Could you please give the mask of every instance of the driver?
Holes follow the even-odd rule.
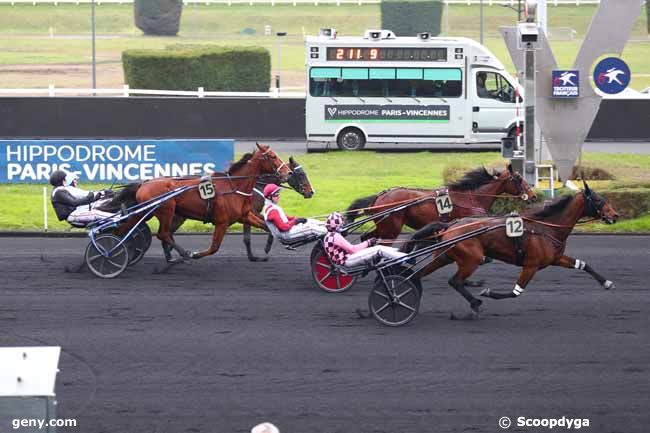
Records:
[[[487,74],[484,72],[479,72],[477,75],[477,92],[479,97],[484,98],[493,98],[493,96],[491,92],[487,90],[486,85]]]
[[[392,259],[404,257],[406,253],[401,252],[394,248],[386,246],[377,245],[378,241],[376,238],[372,238],[358,244],[352,244],[345,239],[339,232],[344,220],[342,215],[337,212],[333,212],[328,217],[326,221],[326,227],[328,231],[323,240],[325,250],[331,260],[336,264],[351,267],[367,262],[371,262],[377,258]]]
[[[51,202],[59,221],[66,220],[72,224],[81,225],[85,225],[98,220],[109,217],[115,214],[96,209],[107,195],[106,191],[95,192],[83,190],[77,186],[79,178],[75,173],[62,170],[56,170],[51,175],[49,181],[54,188],[51,195]]]
[[[271,224],[277,228],[280,233],[280,237],[287,239],[294,239],[299,237],[316,236],[324,235],[327,231],[322,222],[313,219],[299,218],[287,216],[283,209],[278,205],[280,198],[281,187],[275,184],[267,184],[263,190],[263,195],[265,199],[265,204],[262,210],[262,213],[266,222]]]

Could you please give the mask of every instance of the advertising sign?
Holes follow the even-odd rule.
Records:
[[[199,175],[211,171],[225,170],[234,157],[234,140],[159,140],[150,140],[0,140],[0,183],[27,183],[48,182],[51,172],[60,169],[76,172],[84,182],[124,182],[151,179],[157,177]]]
[[[560,98],[570,98],[579,97],[579,70],[552,70],[552,96]]]
[[[414,122],[434,122],[445,123],[449,122],[450,116],[450,105],[341,105],[326,105],[324,115],[327,122],[358,121]]]
[[[631,77],[631,71],[627,64],[619,58],[615,57],[609,57],[600,61],[595,67],[593,77],[596,87],[603,92],[609,94],[616,94],[622,92],[629,84]]]

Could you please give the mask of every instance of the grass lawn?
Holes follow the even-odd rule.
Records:
[[[301,216],[322,216],[334,210],[345,210],[354,199],[375,193],[393,186],[436,187],[443,184],[442,174],[445,167],[451,165],[466,167],[487,166],[504,167],[505,163],[496,152],[468,153],[434,153],[428,152],[387,154],[368,151],[356,153],[335,152],[301,155],[297,158],[306,170],[317,193],[312,199],[306,200],[293,192],[285,191],[281,203],[289,214]],[[43,230],[43,185],[0,185],[0,230]],[[650,186],[650,155],[631,155],[587,153],[583,156],[583,164],[603,168],[616,175],[619,183]],[[580,230],[599,231],[650,232],[650,214],[610,226],[595,224],[580,227]],[[70,231],[68,224],[57,222],[48,201],[48,217],[51,231]],[[210,231],[212,226],[189,221],[183,229],[193,231]],[[51,188],[47,187],[48,195]]]
[[[264,36],[264,25],[270,25],[274,31],[287,31],[289,35],[282,40],[281,69],[288,79],[286,86],[304,88],[305,78],[303,35],[315,35],[321,27],[336,27],[342,35],[361,35],[364,29],[381,27],[379,5],[314,6],[310,5],[292,6],[288,5],[260,6],[193,5],[184,7],[179,37],[146,37],[133,25],[132,5],[103,5],[97,7],[97,34],[98,81],[101,87],[120,86],[123,82],[121,67],[121,51],[133,48],[162,48],[171,43],[205,43],[227,45],[259,45],[269,49],[273,58],[273,69],[275,74],[277,49],[275,37]],[[91,56],[90,39],[90,5],[20,5],[16,6],[0,5],[0,68],[10,69],[10,74],[0,73],[0,87],[46,87],[51,83],[65,87],[87,87],[89,83],[68,70],[48,69],[36,72],[22,71],[28,65],[88,65]],[[575,30],[575,40],[566,40],[568,33],[563,30],[555,33],[565,35],[551,40],[560,67],[571,67],[596,7],[583,5],[578,7],[548,7],[549,26],[550,30],[566,28]],[[641,11],[623,55],[633,71],[631,87],[639,90],[650,86],[650,39],[647,32],[645,10]],[[484,15],[485,43],[512,73],[514,68],[498,31],[499,26],[513,25],[516,18],[515,11],[499,6],[486,6]],[[479,6],[450,5],[443,17],[443,35],[464,36],[479,40]],[[255,30],[253,35],[242,34],[244,29]]]

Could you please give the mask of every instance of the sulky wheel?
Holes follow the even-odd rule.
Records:
[[[144,256],[151,244],[152,237],[150,229],[146,223],[139,224],[126,243],[128,250],[130,259],[128,265],[133,265],[139,262]]]
[[[377,280],[369,296],[369,308],[374,318],[381,323],[388,326],[401,326],[406,324],[412,320],[418,313],[420,303],[421,293],[417,286],[417,282],[400,275],[386,275],[383,279]]]
[[[95,237],[95,244],[101,249],[98,249],[91,241],[88,245],[85,252],[85,260],[88,267],[92,273],[101,278],[115,278],[125,270],[129,263],[129,256],[128,249],[125,243],[118,246],[121,240],[118,236],[110,234],[103,234]],[[110,252],[108,257],[102,254],[102,252]]]
[[[327,292],[332,293],[340,293],[350,288],[356,282],[356,277],[343,274],[336,270],[325,253],[320,243],[317,243],[314,247],[311,254],[311,266],[312,276],[318,287]]]

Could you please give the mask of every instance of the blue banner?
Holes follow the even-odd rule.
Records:
[[[207,172],[225,170],[234,157],[234,140],[181,139],[167,140],[138,140],[0,140],[0,183],[25,183],[48,182],[51,172],[60,169],[77,172],[83,182],[125,182],[149,179],[166,176],[177,176],[200,175]]]

